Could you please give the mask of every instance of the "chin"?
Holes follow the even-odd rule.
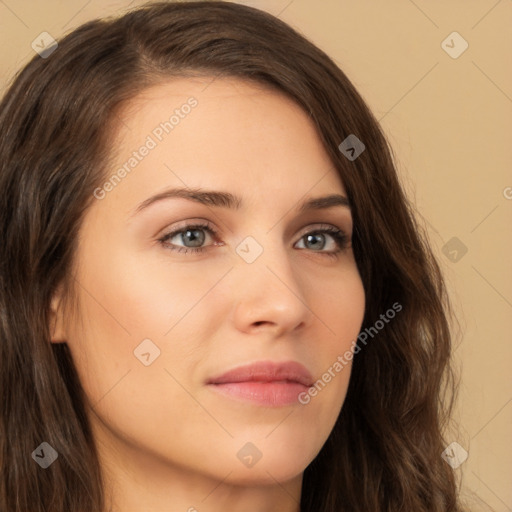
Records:
[[[312,443],[311,437],[307,440],[307,436],[294,436],[293,432],[289,431],[280,436],[272,434],[266,438],[262,437],[259,441],[239,443],[242,448],[237,448],[235,468],[230,476],[241,483],[250,483],[263,485],[274,484],[278,481],[283,482],[291,480],[301,475],[320,450],[323,443]]]

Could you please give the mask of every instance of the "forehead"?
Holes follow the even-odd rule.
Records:
[[[267,145],[270,140],[277,135],[274,146],[290,146],[298,153],[303,149],[312,152],[321,152],[318,135],[312,121],[303,109],[283,92],[258,83],[233,78],[193,77],[187,78],[176,78],[148,88],[124,105],[117,115],[117,142],[122,145],[133,143],[151,134],[161,148],[177,151],[184,141],[196,142],[195,148],[198,152],[203,145],[221,144],[223,140],[232,150],[254,152],[258,146]],[[243,145],[235,146],[234,142],[243,142]],[[243,139],[252,135],[252,140]],[[216,153],[219,158],[224,155]]]
[[[118,114],[119,121],[113,147],[115,158],[110,170],[111,174],[123,168],[123,191],[130,202],[167,186],[182,186],[230,189],[242,195],[251,190],[258,191],[267,190],[288,192],[295,189],[302,195],[314,186],[320,191],[343,191],[342,183],[320,140],[314,124],[303,109],[283,93],[262,85],[231,78],[194,77],[176,79],[148,88],[124,106]]]

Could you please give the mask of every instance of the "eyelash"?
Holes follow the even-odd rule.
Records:
[[[208,246],[195,248],[177,246],[167,243],[168,240],[181,233],[191,230],[202,230],[207,231],[214,239],[217,235],[216,230],[206,223],[198,223],[184,226],[162,236],[158,241],[164,248],[181,253],[200,253],[206,251]],[[348,248],[349,240],[346,234],[339,229],[332,226],[327,226],[313,230],[304,234],[299,240],[301,240],[308,235],[317,234],[322,234],[326,233],[332,236],[339,248],[334,251],[311,251],[333,258],[338,258],[339,254]]]

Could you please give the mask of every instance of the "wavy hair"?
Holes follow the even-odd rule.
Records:
[[[237,77],[278,89],[296,102],[310,117],[344,185],[351,205],[354,223],[353,249],[367,298],[362,329],[370,329],[393,303],[403,306],[391,323],[364,346],[355,358],[346,399],[333,430],[315,460],[305,469],[300,512],[460,512],[453,469],[440,457],[444,447],[443,430],[450,415],[456,389],[450,364],[449,304],[443,278],[424,233],[400,185],[389,145],[374,116],[345,74],[324,52],[282,21],[260,10],[228,2],[151,3],[118,17],[89,21],[59,40],[57,50],[46,58],[36,56],[15,76],[0,104],[0,383],[0,510],[7,512],[99,512],[105,504],[101,466],[84,409],[84,396],[67,344],[50,344],[50,303],[57,288],[63,285],[68,302],[74,298],[73,267],[81,221],[93,200],[93,190],[104,182],[119,109],[144,89],[179,76]],[[30,455],[44,439],[59,453],[58,463],[42,471]],[[350,162],[337,147],[349,134],[355,134],[367,147],[358,158]]]

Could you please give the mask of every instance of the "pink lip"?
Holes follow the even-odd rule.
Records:
[[[253,402],[267,406],[280,406],[296,404],[299,393],[306,391],[313,383],[313,379],[309,371],[302,364],[295,362],[276,363],[269,361],[265,361],[238,367],[219,376],[210,379],[205,383],[213,389],[232,398]]]

